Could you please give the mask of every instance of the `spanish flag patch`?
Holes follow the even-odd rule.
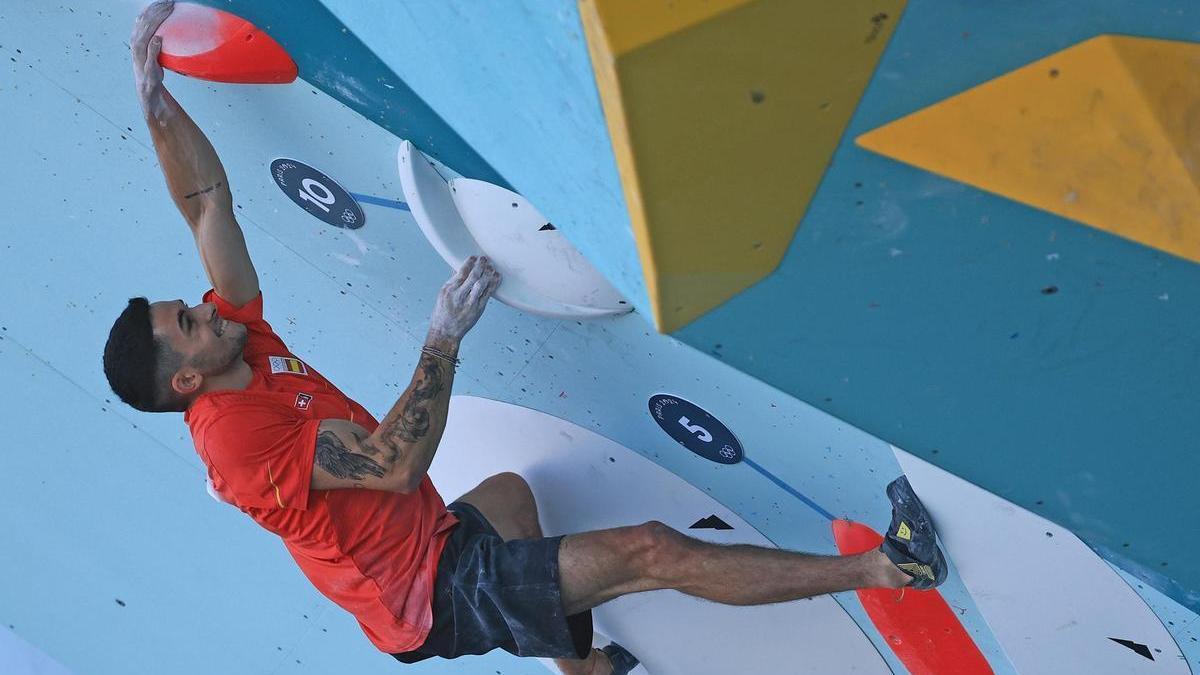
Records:
[[[308,375],[308,371],[304,363],[298,359],[292,357],[274,356],[270,356],[269,361],[272,374],[287,373],[301,375]]]

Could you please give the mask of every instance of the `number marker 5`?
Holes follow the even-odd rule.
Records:
[[[692,425],[687,417],[685,415],[679,419],[679,423],[690,432],[698,435],[699,440],[707,443],[712,441],[713,437],[709,431],[698,425]]]

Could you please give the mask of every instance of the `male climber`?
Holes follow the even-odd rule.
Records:
[[[618,644],[592,649],[591,608],[624,594],[668,588],[721,603],[744,605],[772,603],[864,587],[934,587],[945,578],[946,569],[930,519],[904,478],[888,486],[894,515],[881,549],[853,556],[821,556],[741,545],[719,546],[692,539],[657,522],[544,539],[532,493],[519,475],[494,475],[447,507],[426,474],[444,430],[460,342],[480,317],[501,279],[486,258],[470,258],[440,290],[412,382],[380,423],[287,348],[263,318],[263,295],[234,212],[227,176],[211,144],[162,84],[157,30],[174,5],[156,1],[139,16],[130,42],[137,90],[171,197],[188,223],[212,286],[199,305],[132,298],[113,326],[104,351],[104,370],[113,389],[131,407],[148,412],[182,412],[214,490],[281,540],[315,588],[356,617],[372,644],[403,662],[484,653],[498,647],[518,655],[554,658],[564,674],[627,674],[638,661]]]

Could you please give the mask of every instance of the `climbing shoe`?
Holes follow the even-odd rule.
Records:
[[[933,588],[941,584],[947,576],[947,563],[936,541],[936,535],[930,515],[912,489],[907,478],[903,475],[887,485],[886,492],[893,508],[892,520],[880,549],[899,569],[911,577],[910,587],[920,590]]]
[[[627,650],[618,644],[614,642],[600,649],[608,656],[613,669],[613,675],[627,675],[639,664],[639,660],[635,657]]]

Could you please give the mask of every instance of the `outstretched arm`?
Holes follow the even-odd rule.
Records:
[[[368,436],[361,427],[345,420],[324,420],[318,432],[315,463],[311,484],[314,489],[365,488],[407,493],[417,489],[426,475],[445,429],[456,358],[461,340],[477,321],[502,278],[486,258],[473,258],[467,260],[461,268],[440,290],[425,345],[411,383],[374,432]]]
[[[145,9],[136,21],[131,41],[134,76],[140,101],[171,196],[192,231],[203,264],[212,285],[219,295],[237,306],[253,300],[259,293],[259,280],[248,253],[242,231],[234,215],[231,194],[224,168],[210,142],[164,86],[162,68],[158,62],[162,39],[154,34],[173,9],[173,1],[154,2]]]

